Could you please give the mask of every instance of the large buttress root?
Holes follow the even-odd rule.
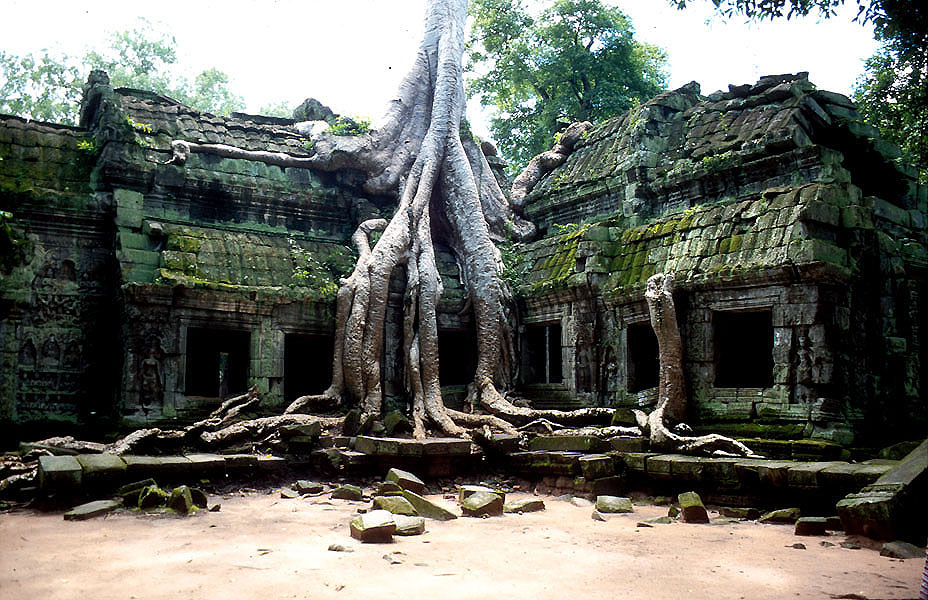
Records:
[[[640,428],[650,439],[652,449],[663,451],[673,451],[690,454],[702,454],[721,453],[745,456],[756,456],[747,446],[733,439],[715,434],[700,436],[685,436],[674,432],[672,428],[684,422],[686,417],[687,401],[682,363],[683,355],[682,344],[673,297],[673,275],[659,273],[648,279],[645,295],[649,311],[650,321],[658,341],[659,363],[658,405],[649,415],[635,410]]]

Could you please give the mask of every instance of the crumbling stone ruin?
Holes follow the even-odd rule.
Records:
[[[540,230],[538,241],[507,246],[508,276],[519,302],[517,392],[538,408],[601,406],[646,408],[655,402],[658,354],[644,299],[645,281],[656,272],[675,275],[690,419],[697,429],[751,437],[828,439],[845,444],[918,436],[924,429],[925,342],[926,198],[896,150],[859,118],[847,98],[817,89],[801,74],[761,78],[760,82],[701,97],[695,83],[662,95],[625,115],[595,125],[579,137],[571,154],[524,195],[521,210]],[[360,221],[390,215],[392,199],[364,192],[351,168],[323,171],[194,152],[184,165],[169,164],[174,139],[308,158],[314,150],[291,120],[237,114],[227,118],[198,113],[166,97],[137,90],[112,89],[100,78],[89,81],[79,128],[62,127],[3,116],[0,134],[2,201],[11,249],[3,256],[1,418],[6,425],[55,420],[86,423],[117,417],[139,425],[191,421],[224,398],[256,385],[268,410],[324,389],[330,380],[335,290],[355,259],[348,241]],[[474,365],[475,329],[453,256],[438,241],[437,258],[444,289],[438,308],[441,379],[445,400],[460,408]],[[389,408],[405,409],[400,339],[402,297],[392,296],[383,368],[384,399]],[[491,155],[490,165],[502,179],[502,161]]]
[[[768,77],[704,97],[695,83],[661,95],[620,117],[582,127],[544,168],[519,181],[515,210],[538,230],[532,238],[503,244],[507,280],[516,298],[513,347],[517,368],[513,394],[535,409],[613,408],[615,426],[633,426],[658,403],[660,361],[646,295],[647,282],[660,273],[676,282],[671,293],[680,335],[680,363],[689,423],[697,434],[722,433],[741,440],[764,456],[829,460],[848,458],[843,447],[874,447],[925,436],[928,359],[925,348],[928,197],[894,147],[861,121],[847,97],[816,89],[802,73]],[[0,115],[0,209],[3,215],[0,297],[0,422],[13,433],[45,428],[138,426],[180,427],[199,420],[230,397],[261,396],[260,410],[277,415],[299,396],[319,394],[331,383],[336,291],[357,260],[349,239],[362,223],[391,216],[397,199],[371,191],[350,163],[328,170],[313,168],[314,143],[297,120],[238,114],[225,118],[198,112],[157,93],[110,87],[104,74],[96,73],[87,84],[79,127],[64,127]],[[475,322],[453,252],[439,236],[434,245],[443,291],[437,307],[441,392],[447,406],[463,411],[477,361]],[[591,468],[585,486],[615,475],[594,470],[605,442],[596,437],[577,436],[510,455],[510,469],[562,478]],[[403,356],[403,292],[398,286],[389,294],[382,371],[384,413],[409,411]],[[622,465],[630,472],[680,474],[693,465],[649,459],[647,442],[617,436],[608,446],[630,456]],[[847,470],[833,463],[813,471],[842,473],[841,496],[861,488],[891,469]],[[329,462],[364,463],[357,455],[397,457],[370,437],[348,452],[322,451]],[[503,163],[485,143],[488,170],[508,190]],[[317,444],[320,435],[293,425],[291,447]],[[497,435],[486,451],[512,453],[519,440]],[[201,150],[219,145],[247,151],[235,154]],[[699,477],[736,470],[708,465]],[[793,482],[783,469],[770,480]]]

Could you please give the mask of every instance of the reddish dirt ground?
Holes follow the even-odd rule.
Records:
[[[591,520],[592,509],[545,497],[546,512],[481,519],[463,518],[447,522],[428,521],[426,535],[401,538],[390,544],[362,544],[348,537],[348,521],[366,503],[312,498],[283,500],[273,490],[210,498],[221,503],[221,511],[183,518],[120,513],[83,522],[65,522],[60,513],[17,511],[0,515],[0,599],[251,599],[403,598],[408,599],[504,598],[663,599],[796,599],[817,598],[890,599],[916,598],[923,560],[895,560],[879,556],[878,545],[855,550],[840,547],[845,536],[795,537],[790,526],[746,522],[702,525],[675,523],[641,528],[637,522],[666,514],[666,506],[637,506],[634,514],[612,516],[606,523]],[[328,551],[330,544],[340,544],[352,551]],[[800,541],[807,549],[790,547]],[[837,545],[824,548],[823,540]]]

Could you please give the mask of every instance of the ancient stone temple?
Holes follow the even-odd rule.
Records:
[[[536,242],[506,246],[506,276],[519,300],[520,393],[538,407],[647,406],[656,399],[657,349],[643,295],[646,278],[657,272],[674,273],[692,420],[697,428],[749,436],[828,438],[845,444],[922,433],[928,423],[928,351],[923,333],[928,325],[928,199],[896,147],[879,139],[844,96],[815,89],[804,74],[761,78],[759,82],[702,97],[695,83],[662,95],[620,117],[595,125],[562,166],[545,176],[526,199],[524,213],[541,231]],[[0,272],[0,421],[11,425],[54,419],[75,423],[117,417],[136,424],[186,420],[255,384],[269,410],[326,387],[330,378],[335,291],[356,258],[347,240],[360,221],[393,212],[393,199],[365,194],[350,166],[333,172],[275,164],[273,154],[310,158],[315,150],[294,123],[316,118],[304,113],[293,120],[238,114],[226,118],[198,112],[167,97],[138,90],[112,88],[99,72],[88,83],[78,128],[0,116],[0,238],[4,246]],[[475,337],[453,255],[439,252],[444,289],[439,315],[442,384],[447,398],[460,397],[474,370]],[[401,294],[394,298],[396,336],[389,334],[384,367],[386,400],[403,408]],[[266,152],[261,161],[212,152],[193,153],[183,165],[171,161],[173,140]]]

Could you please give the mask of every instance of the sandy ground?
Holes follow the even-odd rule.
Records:
[[[367,503],[311,498],[284,500],[272,491],[233,494],[210,499],[221,502],[221,511],[183,518],[120,513],[84,522],[65,522],[60,513],[14,512],[0,515],[0,599],[265,599],[390,598],[419,599],[493,598],[672,599],[846,598],[858,600],[916,598],[923,561],[886,559],[873,547],[852,550],[838,546],[846,537],[800,538],[793,535],[792,527],[748,522],[701,525],[677,523],[640,528],[637,522],[666,514],[666,506],[638,506],[634,514],[614,516],[605,522],[591,520],[592,509],[545,497],[546,512],[481,519],[463,518],[447,522],[428,521],[428,533],[387,544],[362,544],[348,537],[348,521]],[[340,544],[352,551],[328,551],[330,544]],[[823,540],[837,544],[831,548],[820,545]],[[800,541],[807,549],[790,547]]]

